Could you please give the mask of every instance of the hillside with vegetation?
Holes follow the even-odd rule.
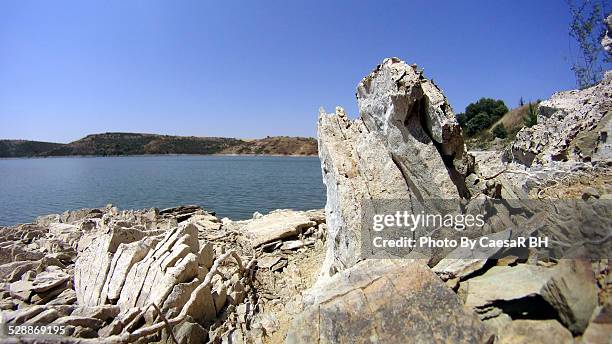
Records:
[[[0,140],[0,157],[19,157],[36,156],[43,153],[59,148],[63,146],[63,144],[36,141],[18,140]]]
[[[259,154],[282,155],[317,155],[317,144],[315,138],[289,137],[268,137],[263,139],[249,140],[243,140],[234,138],[212,137],[177,136],[134,133],[104,133],[89,135],[76,141],[67,144],[26,141],[5,140],[0,142],[0,157],[24,157],[73,156],[77,155],[90,156],[112,156],[158,154]]]
[[[255,154],[278,155],[317,155],[317,143],[315,139],[311,138],[299,137],[278,136],[276,137],[267,137],[263,139],[251,140],[227,148],[222,151],[223,154]]]
[[[458,114],[458,118],[466,137],[466,143],[469,149],[502,149],[508,146],[514,139],[519,131],[525,126],[530,127],[537,123],[537,109],[539,101],[531,102],[526,104],[521,100],[518,107],[513,109],[509,109],[502,100],[496,100],[489,98],[481,98],[480,100],[467,106],[465,113]]]

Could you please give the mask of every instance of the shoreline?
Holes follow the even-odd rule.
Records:
[[[61,158],[112,158],[135,157],[148,157],[171,156],[207,156],[230,157],[282,157],[309,158],[318,157],[318,155],[287,154],[235,154],[231,153],[215,154],[190,154],[173,153],[169,154],[144,154],[122,155],[69,155],[47,156],[34,156],[12,157],[0,157],[0,160],[34,159]]]

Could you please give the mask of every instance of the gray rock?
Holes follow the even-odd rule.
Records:
[[[106,233],[94,233],[80,242],[89,242],[85,249],[80,253],[75,265],[75,289],[77,293],[78,303],[83,306],[94,306],[103,304],[107,301],[102,298],[103,290],[109,269],[115,253],[121,244],[127,244],[144,238],[144,233],[138,230],[117,227]]]
[[[62,271],[56,271],[44,271],[38,274],[34,280],[32,284],[31,290],[35,292],[40,293],[50,290],[64,284],[72,278],[69,275]]]
[[[591,187],[585,187],[583,191],[582,198],[583,200],[587,200],[590,198],[600,198],[600,194],[599,193],[595,188]]]
[[[210,243],[203,243],[205,244],[200,243],[201,248],[198,254],[199,258],[199,265],[204,267],[209,270],[212,266],[214,262],[214,248],[212,244]]]
[[[474,250],[459,247],[450,253],[435,266],[431,269],[444,279],[449,279],[456,278],[463,279],[473,273],[483,268],[487,262],[487,258],[491,257],[499,252],[502,249],[494,246],[493,248],[476,246]],[[506,240],[511,238],[511,230],[506,230],[504,231],[495,233],[486,237],[492,240]]]
[[[467,195],[464,178],[470,169],[470,159],[465,151],[460,127],[445,97],[440,90],[419,71],[396,58],[387,59],[360,82],[356,91],[361,117],[354,121],[350,121],[342,108],[337,108],[335,114],[320,113],[318,125],[319,155],[322,165],[323,179],[327,189],[326,215],[328,231],[326,257],[321,271],[322,277],[329,276],[353,265],[361,259],[361,217],[363,202],[372,199],[406,199],[406,207],[419,203],[424,199],[457,199]]]

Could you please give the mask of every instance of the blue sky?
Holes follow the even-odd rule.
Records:
[[[146,132],[176,135],[221,136],[251,138],[273,135],[315,136],[318,107],[323,106],[331,112],[337,104],[345,107],[353,118],[357,115],[355,88],[360,79],[368,73],[385,57],[397,56],[411,63],[417,63],[446,93],[456,113],[463,111],[467,104],[482,97],[500,98],[514,108],[522,95],[526,100],[549,97],[555,91],[574,88],[576,83],[569,66],[572,55],[568,33],[569,14],[564,0],[490,1],[144,1],[0,1],[0,138],[16,138],[68,142],[92,133],[111,131]]]

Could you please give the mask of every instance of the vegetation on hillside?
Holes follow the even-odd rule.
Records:
[[[54,143],[46,142],[32,141],[22,140],[0,140],[0,157],[24,157],[37,156],[43,153],[63,146],[63,144]]]
[[[494,123],[506,113],[508,112],[508,108],[502,100],[496,100],[489,98],[482,98],[474,103],[469,104],[466,108],[465,113],[459,114],[458,116],[459,122],[468,136],[473,136],[483,130],[490,127]]]
[[[47,143],[30,141],[0,141],[0,157],[60,156],[82,155],[103,156],[137,155],[154,154],[263,154],[286,155],[317,155],[317,141],[313,138],[287,137],[269,137],[262,139],[249,141],[232,138],[210,137],[188,137],[133,133],[104,133],[91,135],[68,144]]]
[[[518,107],[508,111],[487,126],[470,135],[467,132],[465,121],[460,121],[463,125],[466,136],[466,143],[469,149],[501,149],[509,145],[514,139],[519,130],[525,126],[530,127],[537,123],[537,108],[539,101],[526,103],[522,98],[519,102]],[[459,118],[464,116],[462,113]]]

